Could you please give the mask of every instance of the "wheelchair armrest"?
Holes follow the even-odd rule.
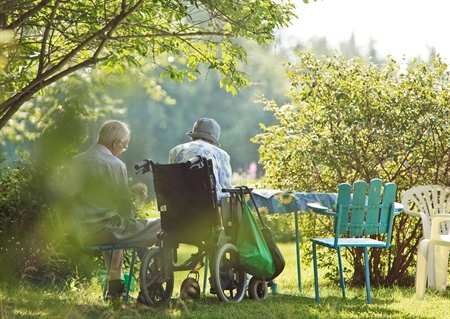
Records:
[[[313,212],[324,215],[330,216],[334,216],[337,214],[334,212],[329,208],[324,206],[319,203],[307,203],[307,207],[311,209]]]
[[[138,162],[134,165],[135,173],[138,174],[144,174],[148,172],[151,172],[151,168],[152,162],[150,159],[145,159],[143,160]]]

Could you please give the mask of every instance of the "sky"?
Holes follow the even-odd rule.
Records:
[[[372,38],[375,42],[375,48],[382,56],[391,55],[397,58],[410,58],[418,56],[425,58],[429,56],[430,48],[434,47],[447,63],[450,63],[450,0],[319,0],[315,2],[311,0],[309,4],[304,4],[302,0],[295,0],[298,2],[297,9],[298,18],[291,26],[278,32],[282,46],[290,46],[299,41],[304,42],[313,37],[326,37],[330,44],[337,48],[339,43],[347,40],[354,34],[357,45],[364,50]]]

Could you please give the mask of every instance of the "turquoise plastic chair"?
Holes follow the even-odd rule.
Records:
[[[379,179],[371,179],[370,186],[364,181],[356,181],[353,185],[353,195],[352,193],[352,185],[344,183],[338,186],[338,194],[336,212],[332,212],[326,207],[313,203],[308,205],[312,210],[318,213],[327,215],[334,216],[334,238],[312,238],[313,261],[315,294],[316,303],[320,301],[318,282],[318,276],[316,246],[321,245],[336,250],[338,259],[338,266],[341,290],[343,298],[345,298],[345,286],[341,253],[341,248],[350,247],[364,248],[365,283],[367,298],[367,303],[371,304],[371,294],[369,260],[368,252],[370,248],[390,248],[393,221],[394,215],[394,202],[396,197],[397,185],[394,183],[386,183],[383,188],[383,182]],[[384,235],[384,241],[373,239],[373,235]]]

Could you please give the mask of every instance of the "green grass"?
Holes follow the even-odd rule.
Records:
[[[296,284],[295,249],[293,244],[282,244],[281,247],[287,260],[287,268],[277,281],[280,295],[270,297],[265,302],[255,302],[247,299],[238,304],[222,304],[212,295],[198,301],[185,303],[175,299],[169,307],[154,309],[143,308],[130,305],[119,311],[115,311],[100,299],[100,286],[95,282],[81,289],[71,285],[64,289],[45,289],[22,285],[13,288],[4,286],[0,288],[0,318],[156,318],[222,318],[227,319],[252,318],[346,318],[450,318],[450,293],[439,294],[428,291],[424,300],[415,300],[413,288],[373,288],[373,305],[366,305],[364,289],[349,288],[346,301],[341,298],[338,286],[325,280],[321,280],[321,304],[315,304],[313,297],[312,273],[310,265],[303,265],[303,294],[299,294]],[[178,295],[179,284],[186,274],[177,274],[174,298]]]

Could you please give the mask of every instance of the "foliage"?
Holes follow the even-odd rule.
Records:
[[[290,214],[276,214],[274,215],[265,215],[265,221],[272,232],[274,237],[277,242],[291,242],[295,240],[295,228],[294,217]]]
[[[46,215],[49,210],[46,199],[48,194],[40,181],[43,176],[40,171],[33,167],[26,161],[21,161],[15,168],[3,168],[0,177],[0,252],[0,280],[5,281],[14,280],[18,278],[26,278],[35,282],[43,282],[48,283],[67,278],[71,273],[67,264],[68,259],[56,250],[59,243],[55,241],[48,241],[46,231],[54,231],[53,224],[43,225],[43,220],[50,222]]]
[[[199,0],[182,1],[174,0],[124,0],[74,1],[52,0],[16,1],[8,0],[2,2],[0,9],[0,28],[14,30],[17,44],[10,52],[5,70],[0,76],[2,88],[0,95],[0,128],[4,125],[23,104],[43,88],[74,72],[100,64],[110,69],[123,70],[130,65],[138,65],[144,57],[151,57],[155,64],[161,65],[170,78],[178,80],[185,78],[194,79],[199,72],[199,66],[204,64],[209,68],[218,70],[221,75],[220,85],[235,95],[237,89],[247,83],[244,74],[238,70],[238,62],[246,59],[246,53],[234,38],[246,38],[254,40],[261,44],[270,41],[276,28],[286,26],[293,17],[294,6],[292,1],[279,1],[269,0],[238,2],[233,0],[221,1]],[[166,62],[178,58],[182,67]]]
[[[17,161],[0,168],[0,240],[2,244],[0,248],[0,259],[1,279],[15,280],[17,278],[26,278],[44,283],[63,281],[77,272],[81,276],[90,275],[90,267],[94,261],[90,256],[80,255],[78,247],[70,243],[65,236],[67,227],[70,226],[68,213],[61,201],[65,173],[63,164],[70,157],[79,152],[79,148],[86,136],[85,129],[89,121],[78,103],[52,113],[51,120],[45,121],[47,125],[45,129],[34,142],[34,148]]]
[[[73,117],[74,123],[82,121],[87,124],[93,122],[101,117],[123,114],[125,112],[122,100],[112,98],[104,91],[106,87],[102,79],[107,76],[102,72],[94,72],[94,77],[83,73],[74,75],[61,80],[58,85],[54,85],[46,89],[43,94],[28,102],[22,107],[2,130],[0,133],[0,142],[5,145],[7,143],[19,145],[22,144],[29,145],[40,137],[45,131],[49,129],[64,117],[66,118],[65,125],[70,125],[70,121],[69,117]],[[71,134],[73,137],[77,134]]]
[[[251,162],[256,162],[258,157],[256,147],[249,142],[250,138],[258,132],[258,122],[269,123],[273,120],[272,113],[261,110],[254,102],[258,95],[265,94],[281,102],[284,101],[283,93],[287,86],[280,67],[268,67],[280,61],[281,57],[266,53],[271,48],[249,46],[249,63],[245,68],[250,76],[251,85],[241,90],[237,96],[230,96],[221,90],[217,84],[218,76],[215,72],[210,72],[207,79],[199,79],[186,83],[172,83],[164,81],[159,84],[171,99],[167,104],[167,98],[156,100],[146,91],[144,84],[128,85],[128,75],[116,79],[108,91],[115,98],[121,98],[128,107],[122,118],[130,125],[132,137],[130,145],[123,157],[126,163],[133,164],[137,159],[150,158],[163,163],[167,161],[168,151],[174,146],[189,140],[185,133],[192,128],[194,121],[201,117],[213,117],[220,123],[222,130],[220,145],[231,155],[232,166],[235,171],[246,169]],[[151,78],[152,74],[148,74],[147,79]]]
[[[86,125],[90,138],[79,148],[84,149],[94,142],[98,126],[104,119],[113,117],[129,123],[132,136],[130,145],[123,158],[130,168],[139,159],[150,157],[155,160],[165,162],[170,148],[179,143],[187,141],[185,132],[189,130],[196,119],[205,116],[216,118],[222,126],[221,144],[231,155],[233,169],[237,171],[246,169],[250,163],[258,161],[257,147],[248,140],[258,132],[258,122],[269,123],[274,120],[272,114],[261,109],[253,102],[259,95],[264,94],[280,102],[284,101],[287,84],[281,63],[286,59],[282,56],[270,53],[272,47],[263,47],[248,43],[244,45],[249,54],[249,62],[243,68],[249,75],[250,84],[235,96],[227,95],[217,84],[219,77],[215,71],[210,71],[207,79],[201,79],[180,83],[175,83],[158,77],[158,72],[150,61],[139,68],[131,68],[122,73],[113,73],[100,70],[70,76],[45,89],[42,94],[23,106],[0,132],[0,142],[11,159],[19,149],[31,149],[33,143],[48,126],[53,122],[55,117],[67,108],[76,108],[84,120],[93,124]]]
[[[266,108],[273,112],[278,121],[276,125],[263,127],[264,132],[254,139],[260,146],[261,161],[266,169],[266,180],[271,186],[289,190],[336,192],[336,185],[341,182],[352,182],[358,179],[368,180],[377,177],[398,183],[400,191],[419,184],[450,184],[450,127],[448,123],[450,112],[449,72],[445,63],[436,55],[429,64],[413,60],[405,70],[392,58],[380,67],[361,59],[349,59],[342,57],[317,57],[309,53],[300,53],[298,62],[289,66],[287,72],[291,85],[289,96],[293,103],[280,106],[271,101],[265,101]],[[418,241],[421,236],[420,221],[401,214],[395,221],[393,247],[385,255],[374,249],[371,255],[371,268],[375,284],[409,283]],[[363,282],[361,253],[351,249],[348,257],[355,268],[353,282]]]

